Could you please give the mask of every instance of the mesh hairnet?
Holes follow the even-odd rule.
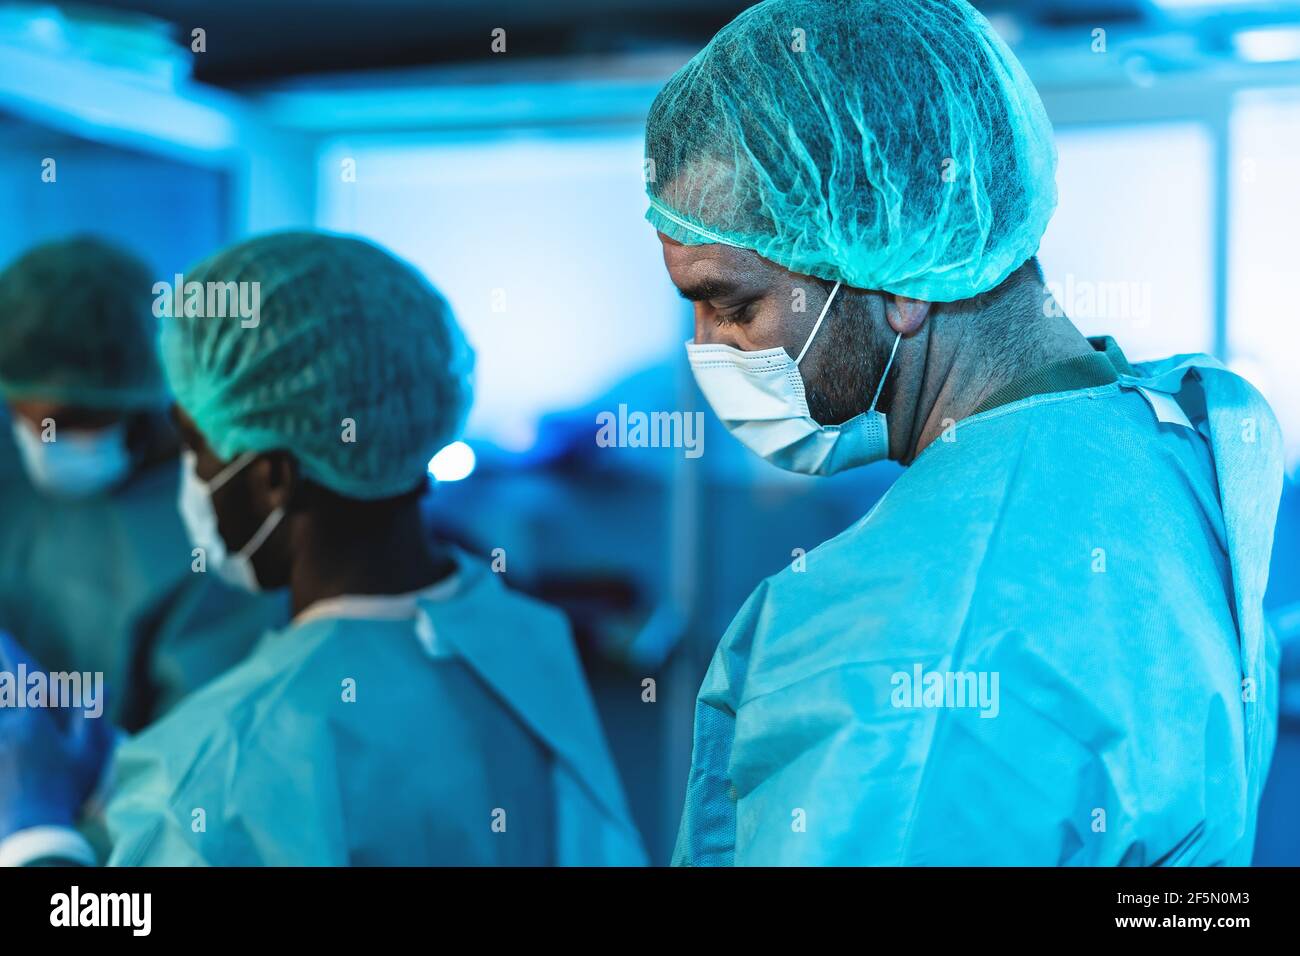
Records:
[[[293,453],[306,477],[344,496],[372,501],[409,492],[423,481],[430,458],[457,435],[469,410],[473,355],[443,298],[412,268],[376,246],[358,239],[319,233],[288,233],[261,236],[216,253],[185,276],[186,291],[236,287],[248,304],[260,303],[256,325],[246,317],[251,307],[229,317],[185,315],[164,319],[162,359],[177,399],[219,457],[226,461],[242,453],[281,450]]]
[[[981,15],[963,0],[768,0],[746,10],[669,80],[653,104],[647,124],[648,220],[668,237],[687,244],[719,242],[749,249],[794,272],[931,301],[955,301],[989,290],[1034,254],[1056,204],[1054,142],[1041,101],[1018,61]]]
[[[153,279],[144,263],[119,248],[93,237],[79,237],[34,247],[0,272],[0,390],[7,399],[37,399],[90,409],[135,410],[165,404],[167,395],[157,349],[158,321],[153,312]]]

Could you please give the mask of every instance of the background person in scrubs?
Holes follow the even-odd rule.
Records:
[[[0,623],[50,671],[102,672],[109,691],[109,717],[127,730],[139,730],[193,690],[244,658],[265,629],[282,624],[288,612],[281,600],[241,595],[210,576],[191,571],[190,548],[176,505],[179,482],[179,442],[166,410],[169,400],[158,358],[151,275],[142,261],[101,240],[84,237],[34,247],[0,273],[0,592]]]
[[[698,385],[723,422],[749,449],[787,470],[822,476],[889,457],[910,467],[862,520],[757,587],[723,637],[698,696],[692,766],[674,861],[683,864],[1243,864],[1250,861],[1258,803],[1276,735],[1277,649],[1261,612],[1282,473],[1280,432],[1269,407],[1246,382],[1203,354],[1131,366],[1111,339],[1085,340],[1046,292],[1034,253],[1055,205],[1053,134],[1033,85],[982,16],[961,0],[892,0],[840,3],[770,0],[744,12],[668,82],[652,108],[647,128],[650,210],[671,279],[695,306],[695,340],[686,347]]]
[[[240,243],[199,264],[186,281],[256,283],[261,291],[261,322],[249,329],[235,319],[188,316],[166,319],[163,353],[187,450],[181,505],[192,538],[213,569],[251,589],[288,588],[295,616],[289,628],[266,637],[250,657],[116,752],[116,792],[107,810],[114,865],[225,865],[640,864],[644,858],[563,615],[509,590],[487,565],[426,535],[418,509],[432,455],[458,435],[469,408],[472,355],[444,300],[410,267],[365,241],[313,233],[282,233]],[[84,797],[83,749],[42,747],[67,756],[55,773],[48,758],[0,790],[0,818],[50,826]],[[23,863],[54,855],[89,862],[88,852],[19,832],[0,833],[0,857]],[[9,714],[10,736],[34,749],[51,734],[47,712]]]

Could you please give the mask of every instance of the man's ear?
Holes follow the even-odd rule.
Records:
[[[298,475],[297,462],[291,454],[281,451],[273,451],[263,455],[251,465],[250,483],[258,505],[267,510],[287,506],[292,497],[297,484]]]
[[[886,297],[886,317],[892,329],[897,333],[908,336],[919,330],[926,320],[931,306],[930,302],[889,293]]]

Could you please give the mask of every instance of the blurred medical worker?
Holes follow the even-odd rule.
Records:
[[[109,692],[109,715],[130,730],[139,729],[182,697],[244,657],[264,630],[288,618],[283,602],[245,596],[190,568],[190,547],[175,504],[179,479],[179,442],[166,412],[169,400],[158,358],[151,275],[132,255],[94,238],[77,238],[35,247],[0,273],[0,516],[0,627],[11,632],[44,666],[57,671],[102,672]]]
[[[115,864],[321,865],[520,864],[634,864],[644,859],[563,615],[512,592],[481,562],[430,539],[420,525],[429,459],[459,433],[469,408],[472,354],[443,299],[412,269],[366,241],[322,234],[288,233],[260,237],[217,253],[186,277],[187,283],[233,283],[260,291],[260,323],[193,315],[164,320],[163,354],[187,448],[180,510],[208,565],[250,589],[288,587],[295,616],[288,630],[268,636],[247,660],[117,751],[115,796],[107,811]],[[0,796],[0,822],[6,804],[31,805],[20,787]],[[26,858],[41,854],[39,843],[18,833]],[[67,792],[41,798],[54,812],[69,801]],[[65,789],[78,798],[72,760]],[[10,818],[39,819],[32,808]]]
[[[686,347],[698,385],[728,429],[755,453],[788,470],[822,476],[889,457],[910,467],[859,522],[760,585],[725,633],[698,697],[692,770],[674,859],[680,864],[1238,864],[1250,861],[1258,802],[1276,735],[1276,652],[1261,607],[1282,473],[1277,421],[1252,387],[1204,354],[1131,366],[1113,340],[1085,340],[1047,293],[1034,255],[1055,204],[1053,133],[1034,87],[985,19],[962,0],[768,0],[745,11],[667,83],[648,116],[649,208],[672,280],[695,305],[695,341]]]

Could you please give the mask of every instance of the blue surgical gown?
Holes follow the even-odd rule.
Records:
[[[47,670],[103,672],[109,719],[134,731],[171,708],[187,693],[215,677],[246,656],[266,629],[282,626],[289,616],[284,596],[254,596],[234,591],[210,575],[191,571],[191,547],[177,510],[180,462],[175,456],[142,468],[113,492],[77,500],[52,499],[29,482],[14,445],[7,412],[0,408],[0,627],[10,631]]]
[[[1140,365],[1111,385],[1034,396],[973,416],[925,450],[864,519],[759,586],[725,633],[698,695],[692,763],[674,863],[688,865],[992,865],[1245,864],[1250,860],[1258,801],[1276,734],[1276,648],[1261,613],[1282,474],[1280,437],[1274,416],[1252,387],[1203,355]],[[984,677],[990,706],[960,706],[962,696],[898,694],[917,675]]]
[[[246,662],[190,698],[160,722],[118,749],[114,793],[106,814],[113,845],[110,865],[631,865],[645,862],[640,837],[632,824],[563,615],[511,591],[481,563],[461,554],[454,593],[440,599],[417,597],[408,612],[394,612],[404,599],[349,598],[334,613],[302,616],[284,632],[268,635]]]

